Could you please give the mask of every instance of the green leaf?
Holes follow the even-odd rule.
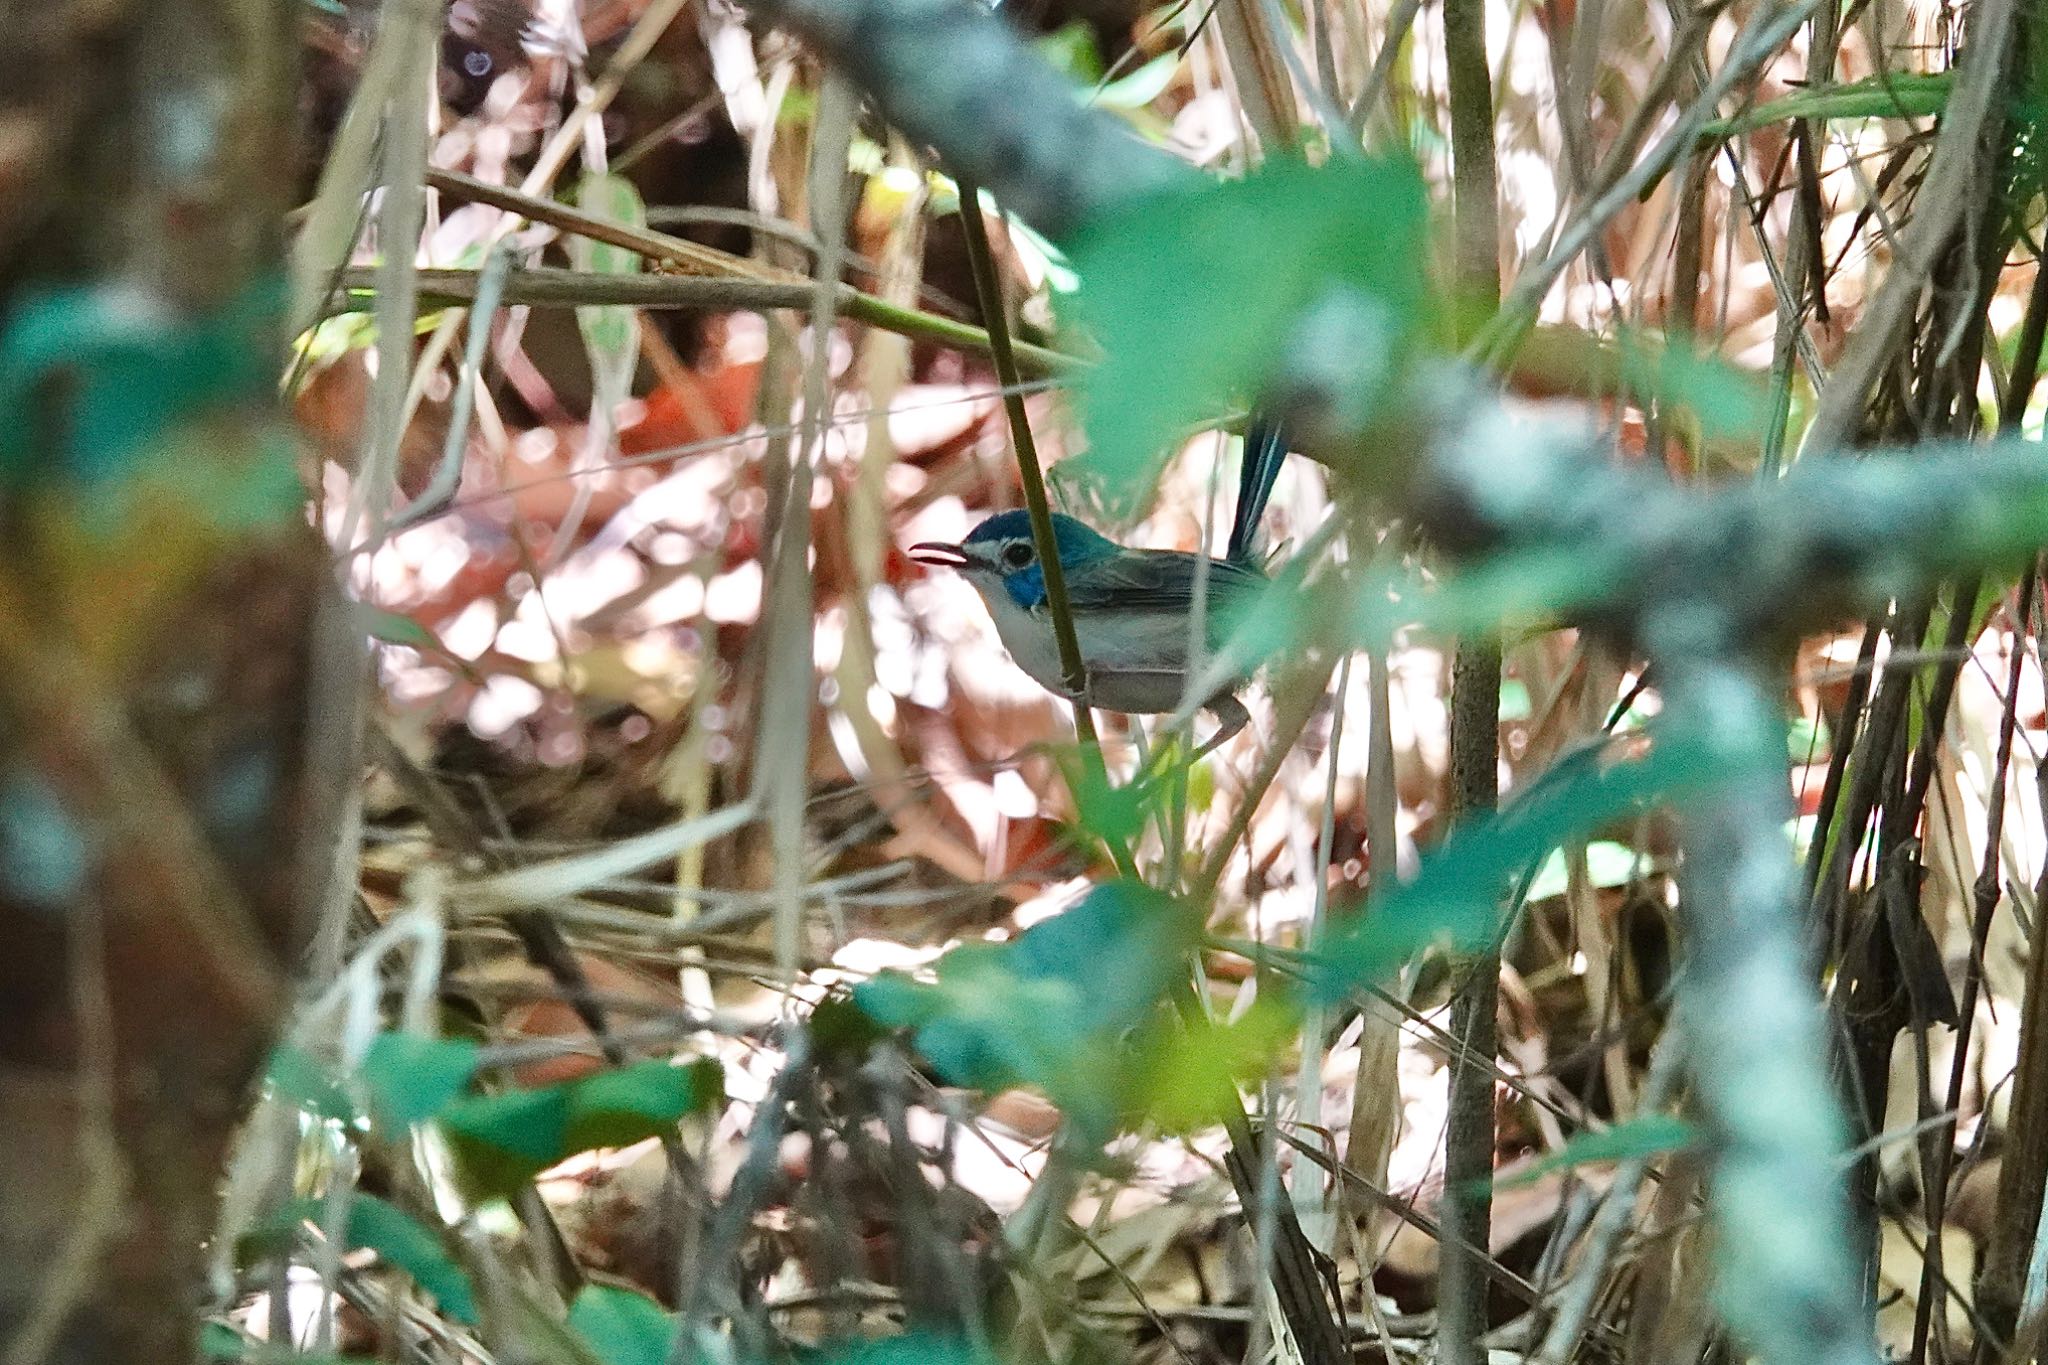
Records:
[[[714,1061],[700,1059],[680,1068],[654,1059],[551,1087],[466,1098],[444,1108],[438,1116],[472,1186],[478,1193],[503,1195],[515,1192],[538,1173],[579,1152],[627,1144],[669,1132],[684,1115],[713,1108],[723,1101],[722,1074]]]
[[[1036,39],[1032,45],[1039,55],[1077,84],[1088,85],[1099,81],[1104,73],[1102,61],[1091,25],[1076,18],[1051,33]]]
[[[1897,73],[1838,84],[1811,87],[1760,105],[1734,118],[1709,122],[1700,129],[1700,142],[1713,142],[1791,119],[1854,119],[1927,116],[1944,111],[1953,83],[1952,72],[1932,73]]]
[[[565,1087],[557,1087],[469,1097],[449,1106],[439,1116],[440,1125],[457,1155],[471,1192],[479,1196],[510,1195],[524,1186],[532,1177],[564,1156],[569,1122],[569,1105]]]
[[[225,1324],[210,1321],[203,1324],[201,1329],[200,1352],[202,1358],[209,1361],[239,1361],[247,1355],[250,1344],[239,1331]]]
[[[1129,74],[1101,85],[1090,102],[1102,107],[1119,110],[1133,110],[1148,105],[1166,90],[1171,83],[1181,59],[1179,50],[1170,50],[1145,63]]]
[[[1241,1017],[1224,1023],[1205,1021],[1188,1028],[1173,1020],[1152,1045],[1126,1048],[1124,1090],[1133,1097],[1130,1109],[1165,1132],[1191,1133],[1214,1125],[1225,1117],[1221,1106],[1235,1098],[1238,1087],[1264,1076],[1297,1035],[1301,1017],[1293,1002],[1267,990]]]
[[[568,1120],[564,1156],[574,1152],[625,1145],[669,1133],[684,1116],[716,1108],[723,1100],[723,1072],[717,1063],[709,1059],[698,1059],[682,1067],[651,1060],[600,1073],[568,1084]]]
[[[1326,1001],[1340,1000],[1359,984],[1383,978],[1414,953],[1441,941],[1457,952],[1475,952],[1492,944],[1511,883],[1534,872],[1544,855],[1567,840],[1670,795],[1721,781],[1731,760],[1709,742],[1663,734],[1645,759],[1610,764],[1602,748],[1590,747],[1559,760],[1516,802],[1496,815],[1466,822],[1427,859],[1414,880],[1397,888],[1362,917],[1331,932],[1312,952],[1310,978],[1315,992]]]
[[[469,1277],[448,1253],[439,1234],[385,1200],[359,1192],[350,1197],[344,1240],[348,1250],[369,1250],[410,1275],[421,1287],[434,1295],[444,1312],[471,1326],[478,1321]],[[302,1199],[289,1202],[278,1214],[282,1225],[292,1228],[302,1222],[321,1223],[326,1215],[323,1200]]]
[[[1586,846],[1588,883],[1596,889],[1613,889],[1629,885],[1641,875],[1645,865],[1645,858],[1635,850],[1616,841],[1590,841]],[[1533,903],[1564,895],[1568,886],[1568,871],[1564,849],[1555,849],[1545,858],[1531,882],[1526,899]]]
[[[360,1117],[348,1095],[334,1080],[326,1066],[306,1051],[288,1043],[279,1045],[272,1055],[264,1079],[279,1098],[298,1108],[328,1120],[349,1124]]]
[[[846,1343],[827,1348],[817,1359],[817,1365],[1001,1365],[1001,1357],[962,1338],[927,1332],[911,1332],[900,1336]]]
[[[1527,684],[1519,679],[1507,678],[1501,682],[1499,697],[1499,719],[1504,722],[1528,720],[1533,716],[1533,706]]]
[[[442,654],[447,652],[436,636],[425,627],[407,616],[365,604],[358,604],[366,620],[368,634],[373,638],[384,643],[407,647],[429,654]]]
[[[1788,720],[1788,751],[1793,761],[1802,764],[1826,762],[1831,754],[1831,733],[1824,717],[1799,715]]]
[[[1753,440],[1761,435],[1768,421],[1770,398],[1763,379],[1712,354],[1671,347],[1634,331],[1625,331],[1617,338],[1623,378],[1638,395],[1655,398],[1663,407],[1685,413],[1709,441]]]
[[[1112,505],[1127,511],[1149,487],[1169,446],[1236,396],[1248,396],[1268,383],[1308,305],[1324,302],[1337,286],[1376,319],[1388,342],[1390,368],[1422,320],[1425,281],[1427,204],[1421,176],[1414,165],[1402,161],[1343,159],[1318,168],[1278,157],[1241,181],[1200,184],[1154,197],[1091,222],[1070,245],[1069,255],[1084,284],[1066,312],[1095,336],[1107,355],[1086,382],[1084,415],[1089,444],[1084,466]]]
[[[638,327],[636,310],[623,306],[587,306],[576,309],[579,328],[585,341],[593,376],[593,402],[607,421],[612,410],[629,396],[638,358]],[[622,176],[611,174],[585,175],[578,188],[577,207],[610,220],[638,227],[646,226],[646,209],[635,186]],[[631,274],[640,272],[643,259],[635,252],[580,236],[570,239],[570,257],[576,269],[603,274]]]
[[[462,1094],[475,1070],[478,1058],[478,1046],[466,1040],[431,1038],[411,1034],[383,1033],[373,1040],[363,1061],[362,1074],[370,1093],[373,1114],[383,1123],[400,1129],[433,1118]]]
[[[678,1330],[678,1319],[649,1297],[633,1291],[590,1283],[579,1291],[568,1313],[568,1325],[587,1340],[606,1365],[666,1365]]]
[[[224,526],[302,516],[304,496],[289,443],[259,448],[260,461],[244,468],[218,457],[219,468],[181,474],[183,443],[167,437],[205,413],[260,405],[275,384],[269,368],[285,286],[281,275],[256,281],[213,313],[186,314],[157,304],[125,284],[23,292],[0,327],[0,487],[71,480],[87,484],[146,475],[190,483],[192,474],[209,484],[208,501]]]
[[[1643,1158],[1693,1147],[1702,1139],[1697,1127],[1674,1115],[1654,1113],[1642,1115],[1600,1131],[1583,1133],[1567,1141],[1563,1147],[1511,1175],[1493,1179],[1496,1190],[1533,1183],[1552,1172],[1591,1163]]]
[[[1024,1084],[1038,1088],[1080,1122],[1101,1131],[1114,1123],[1122,1102],[1116,1082],[1123,1034],[1152,1016],[1165,991],[1182,978],[1201,927],[1195,914],[1166,897],[1134,882],[1099,885],[1071,909],[1039,923],[1008,944],[974,943],[955,948],[938,961],[929,982],[888,971],[854,988],[854,1002],[885,1027],[913,1030],[915,1045],[935,1070],[951,1083],[993,1091]]]

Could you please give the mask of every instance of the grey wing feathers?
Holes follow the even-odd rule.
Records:
[[[1078,566],[1068,572],[1067,583],[1069,598],[1076,609],[1119,607],[1142,610],[1192,610],[1194,599],[1194,556],[1172,551],[1141,551]],[[1211,558],[1206,577],[1207,604],[1212,611],[1231,607],[1267,582],[1263,574],[1244,564]]]

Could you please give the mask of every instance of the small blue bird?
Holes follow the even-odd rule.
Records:
[[[1168,713],[1181,706],[1187,684],[1190,636],[1200,556],[1184,552],[1123,547],[1066,515],[1053,514],[1053,531],[1087,679],[1085,701],[1093,707],[1121,713]],[[979,593],[1006,648],[1019,667],[1047,690],[1068,696],[1045,581],[1026,510],[997,513],[979,523],[961,543],[924,542],[909,548],[913,560],[957,569]],[[1246,604],[1268,581],[1256,561],[1257,531],[1286,451],[1278,424],[1256,415],[1247,431],[1238,495],[1226,557],[1208,559],[1204,627],[1206,659],[1221,649]],[[1246,680],[1239,678],[1201,703],[1218,719],[1219,729],[1200,748],[1204,753],[1238,733],[1250,717],[1233,692]]]

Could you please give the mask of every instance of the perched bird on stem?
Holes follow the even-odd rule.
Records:
[[[1277,423],[1256,414],[1246,432],[1238,498],[1225,558],[1213,558],[1179,551],[1125,548],[1069,516],[1052,514],[1053,535],[1086,675],[1083,700],[1092,707],[1120,713],[1169,713],[1180,709],[1186,694],[1198,587],[1204,595],[1202,658],[1215,657],[1249,601],[1268,581],[1257,562],[1256,533],[1287,450]],[[1016,509],[987,517],[961,543],[923,542],[908,551],[919,563],[956,568],[979,593],[1004,645],[1020,669],[1050,691],[1068,697],[1043,565],[1026,510]],[[1235,735],[1250,718],[1234,692],[1247,680],[1241,676],[1200,703],[1220,724],[1196,753],[1205,753]]]

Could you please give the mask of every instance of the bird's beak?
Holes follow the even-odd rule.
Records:
[[[958,568],[964,567],[971,561],[963,548],[957,544],[941,542],[923,542],[911,546],[908,551],[910,558],[922,564]]]

